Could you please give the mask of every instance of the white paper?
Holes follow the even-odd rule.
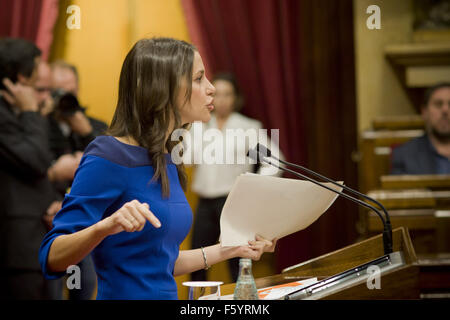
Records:
[[[238,177],[230,193],[227,198],[221,214],[220,224],[221,230],[221,246],[234,246],[247,245],[249,240],[254,240],[257,234],[270,240],[275,238],[279,239],[285,236],[304,229],[318,219],[334,202],[338,195],[309,181],[251,174],[243,174]],[[330,183],[323,184],[338,191],[343,190]]]
[[[270,287],[258,289],[258,295],[261,300],[273,300],[280,299],[287,295],[291,293],[318,282],[317,278],[312,278],[304,280],[285,284],[277,285]]]
[[[313,284],[317,282],[317,278],[311,278],[303,280],[284,284],[276,285],[269,287],[258,289],[258,296],[260,300],[275,300],[280,299],[289,294],[296,291]],[[199,300],[234,300],[234,294],[230,294],[218,297],[219,296],[215,294],[199,297]]]

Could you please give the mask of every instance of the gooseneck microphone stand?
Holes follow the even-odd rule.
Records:
[[[311,170],[298,165],[281,160],[272,155],[269,149],[258,143],[255,149],[250,149],[247,156],[255,161],[268,164],[281,170],[287,172],[304,179],[341,196],[349,200],[373,211],[378,215],[383,224],[383,240],[384,256],[350,269],[306,287],[286,295],[283,299],[314,299],[319,298],[343,286],[360,281],[364,281],[368,276],[368,271],[371,266],[376,266],[384,272],[405,264],[402,252],[393,252],[392,229],[388,212],[381,203],[370,197]],[[374,203],[380,207],[383,212],[386,219],[382,215],[379,210],[370,204],[347,194],[332,188],[314,179],[300,173],[276,164],[273,159],[287,166],[291,166],[304,171],[314,176],[324,180],[345,190]]]

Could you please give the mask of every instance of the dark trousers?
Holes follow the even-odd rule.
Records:
[[[80,269],[80,281],[81,289],[71,288],[73,289],[68,289],[68,300],[89,300],[94,298],[93,295],[97,282],[96,274],[94,265],[90,254],[86,258],[81,261],[78,265]],[[68,276],[64,276],[56,280],[49,281],[49,288],[51,299],[58,300],[62,300],[65,298],[63,292],[67,285]]]
[[[192,249],[195,249],[212,245],[217,244],[220,234],[220,216],[227,197],[212,198],[199,198],[198,205],[196,211],[193,229],[192,242]],[[235,283],[239,272],[239,258],[235,258],[228,260],[231,277]],[[206,280],[206,270],[199,270],[191,274],[191,279],[194,281],[202,281]]]
[[[63,300],[63,287],[66,286],[67,277],[54,280],[49,280],[45,279],[41,271],[13,270],[0,270],[0,300]],[[90,254],[83,261],[78,264],[81,272],[81,289],[73,289],[69,290],[69,300],[88,300],[92,298],[96,285],[96,275],[93,263]]]
[[[56,282],[53,280],[46,280],[41,271],[19,270],[1,270],[0,279],[0,300],[38,300],[59,299],[54,294],[52,287]]]
[[[69,290],[69,300],[91,300],[96,286],[97,279],[95,269],[91,255],[87,255],[78,265],[80,267],[81,275],[81,289],[76,289],[76,288]]]

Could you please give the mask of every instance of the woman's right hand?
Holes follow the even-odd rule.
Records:
[[[122,207],[110,216],[104,219],[99,222],[109,236],[124,231],[128,232],[141,231],[148,220],[153,226],[157,228],[161,227],[161,223],[152,212],[151,212],[147,203],[141,203],[136,200],[125,203]]]

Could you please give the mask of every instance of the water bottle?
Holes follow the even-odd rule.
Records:
[[[239,275],[237,280],[235,289],[234,294],[234,300],[258,300],[258,295],[257,290],[254,279],[252,273],[252,263],[251,259],[247,259],[241,258],[239,262]]]

